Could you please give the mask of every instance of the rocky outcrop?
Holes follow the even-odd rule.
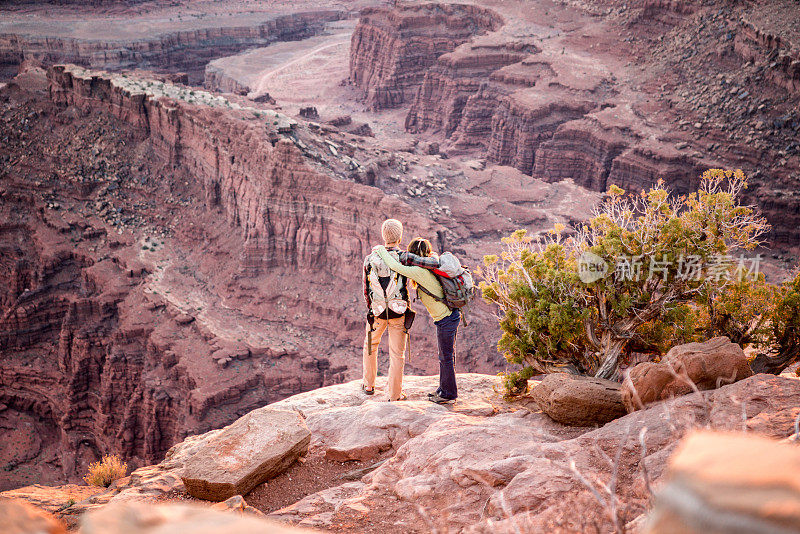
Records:
[[[225,73],[224,70],[219,68],[212,63],[206,64],[204,75],[203,86],[211,90],[219,91],[225,93],[231,93],[241,95],[246,95],[251,92],[251,87],[240,82]]]
[[[800,93],[800,50],[794,42],[779,35],[773,34],[767,29],[761,27],[766,21],[760,19],[757,8],[755,13],[750,13],[740,18],[738,31],[734,40],[734,50],[746,61],[758,62],[767,65],[766,72],[769,80],[793,94]]]
[[[382,7],[368,8],[362,11],[360,20],[353,34],[351,43],[350,80],[365,93],[367,106],[373,110],[395,107],[412,100],[424,80],[426,71],[442,54],[453,50],[473,36],[496,29],[503,21],[494,11],[469,4],[443,4],[435,3],[407,4],[403,3],[393,7]]]
[[[652,402],[690,393],[696,390],[709,390],[747,378],[753,375],[742,348],[725,337],[717,337],[703,343],[691,343],[674,347],[658,363],[642,362],[631,369],[623,384],[622,399],[628,411],[635,411]]]
[[[453,52],[441,55],[436,62],[426,71],[422,84],[413,101],[405,122],[406,129],[413,132],[429,130],[443,133],[445,137],[450,137],[459,125],[469,98],[477,93],[482,83],[495,71],[505,66],[519,62],[537,48],[532,45],[518,43],[506,46],[502,44],[483,46],[479,43],[466,43]]]
[[[450,529],[468,529],[475,532],[538,531],[586,531],[593,522],[599,522],[601,531],[612,528],[607,510],[598,505],[585,481],[601,480],[607,485],[611,471],[617,472],[616,489],[620,522],[626,523],[646,511],[649,494],[643,478],[643,471],[655,483],[663,476],[668,458],[685,432],[697,427],[753,433],[780,439],[792,434],[797,408],[793,397],[800,393],[800,382],[790,378],[759,375],[698,395],[683,396],[615,420],[595,430],[564,427],[543,414],[520,409],[501,402],[499,396],[485,396],[482,402],[496,402],[494,415],[458,411],[459,402],[450,413],[438,406],[415,402],[418,397],[411,395],[408,403],[397,403],[396,409],[405,413],[403,428],[410,430],[410,437],[402,433],[401,447],[388,449],[389,460],[359,481],[346,483],[309,496],[273,514],[274,518],[324,528],[342,521],[370,521],[372,509],[395,514],[415,514],[414,510],[448,510],[446,522]],[[340,424],[352,429],[354,420],[362,421],[363,432],[348,432],[349,450],[372,443],[375,418],[352,419],[356,413],[362,413],[373,402],[348,407],[338,393],[346,384],[322,390],[330,403],[327,408],[313,407],[313,392],[303,394],[297,406],[315,410],[306,417],[314,435],[316,421],[339,419]],[[319,439],[317,445],[323,453],[338,442]],[[393,431],[390,421],[382,420],[389,436]],[[352,514],[352,505],[365,515]],[[477,401],[468,395],[464,400]]]
[[[453,406],[441,406],[426,401],[426,394],[437,382],[437,377],[406,377],[407,402],[387,403],[382,392],[386,378],[379,378],[377,396],[363,396],[358,381],[330,386],[283,399],[265,409],[293,410],[302,416],[312,433],[308,459],[330,456],[369,460],[359,479],[339,482],[271,514],[272,518],[306,526],[364,531],[380,517],[400,517],[472,532],[551,531],[559,529],[574,532],[597,527],[601,532],[614,528],[607,509],[596,502],[594,491],[604,496],[613,487],[617,505],[616,524],[640,524],[651,497],[648,484],[657,487],[667,471],[668,459],[684,435],[699,427],[782,439],[793,435],[800,384],[799,380],[760,374],[711,391],[674,398],[620,418],[594,429],[563,426],[531,406],[526,408],[501,396],[499,376],[459,374],[460,398]],[[97,495],[92,498],[110,503],[106,509],[91,513],[84,522],[84,528],[98,517],[119,518],[109,511],[121,500],[163,499],[182,494],[181,486],[162,485],[162,493],[136,494],[136,483],[155,491],[157,478],[176,471],[203,442],[204,436],[194,436],[175,446],[163,463],[149,468],[151,475],[109,490],[110,498]],[[787,465],[782,456],[766,457],[767,464],[755,474],[717,469],[713,460],[707,468],[686,468],[685,473],[702,473],[703,488],[715,487],[715,481],[741,479],[764,481],[779,471],[774,465]],[[727,502],[739,501],[738,493],[719,492],[709,501],[713,504],[734,495]],[[437,518],[432,510],[448,509],[447,517]],[[751,511],[761,501],[749,501]]]
[[[649,534],[663,534],[677,532],[692,534],[724,532],[797,532],[800,524],[800,494],[796,482],[800,473],[800,449],[794,444],[782,443],[766,438],[738,433],[696,432],[686,437],[670,460],[666,475],[667,483],[656,495],[654,507],[642,532]]]
[[[187,457],[181,471],[181,478],[189,494],[197,498],[214,501],[224,501],[236,495],[247,494],[258,485],[282,473],[302,454],[306,452],[310,438],[310,433],[301,417],[293,412],[263,408],[251,412],[230,425],[205,436],[196,446],[195,452]]]
[[[572,179],[575,183],[596,191],[606,191],[608,187],[608,178],[613,162],[631,142],[630,136],[622,129],[614,126],[608,127],[596,119],[587,117],[564,123],[557,128],[552,138],[541,143],[535,155],[535,163],[531,174],[550,182]]]
[[[707,161],[699,161],[664,143],[630,147],[614,159],[606,183],[617,185],[627,191],[634,192],[646,189],[661,180],[673,190],[680,194],[686,194],[697,190],[702,172],[707,169],[715,167],[715,162]]]
[[[303,39],[314,35],[324,29],[326,22],[346,17],[346,12],[330,10],[321,10],[276,16],[265,22],[244,26],[221,26],[169,32],[143,39],[129,40],[124,38],[84,39],[62,36],[42,36],[8,33],[0,34],[0,71],[10,71],[25,60],[35,60],[47,65],[62,63],[71,63],[93,68],[115,70],[140,68],[168,72],[188,72],[193,83],[202,83],[206,64],[216,58],[232,55],[251,47],[264,46],[276,41]]]
[[[542,142],[551,138],[559,126],[568,121],[581,117],[594,108],[594,104],[587,101],[558,100],[531,95],[515,94],[501,100],[500,104],[491,119],[491,138],[487,150],[488,157],[499,164],[512,166],[528,174],[532,173],[537,150]]]
[[[618,383],[602,379],[557,373],[547,375],[532,390],[531,397],[541,410],[557,422],[572,426],[588,426],[603,425],[626,414],[625,407],[622,402],[621,387]]]

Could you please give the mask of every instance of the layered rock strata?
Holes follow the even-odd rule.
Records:
[[[219,110],[200,110],[178,102],[166,102],[138,87],[126,87],[123,79],[71,67],[57,66],[49,71],[52,99],[58,103],[84,109],[103,110],[144,130],[153,141],[156,152],[172,166],[183,167],[199,181],[206,209],[219,208],[229,224],[240,232],[245,242],[242,259],[242,273],[257,274],[271,268],[288,267],[303,270],[326,269],[333,273],[348,273],[370,250],[369,236],[380,224],[374,208],[412,218],[406,206],[383,195],[376,189],[338,180],[314,170],[307,162],[300,148],[288,137],[278,135],[283,120],[291,130],[289,118],[266,112],[262,120],[243,121],[242,117]],[[326,196],[318,205],[309,201],[307,194],[310,190]],[[276,132],[272,137],[263,134],[264,129]]]
[[[335,10],[320,10],[276,16],[265,22],[246,26],[221,26],[168,32],[143,39],[127,40],[123,38],[87,39],[64,36],[41,36],[11,33],[0,34],[0,73],[14,74],[18,65],[27,60],[34,60],[47,65],[62,63],[71,63],[92,68],[118,70],[138,68],[171,72],[187,72],[194,83],[202,82],[206,63],[217,58],[232,55],[251,47],[264,46],[276,41],[295,40],[307,38],[323,30],[326,22],[343,18],[348,13]]]
[[[350,80],[365,92],[367,106],[373,110],[396,107],[413,99],[416,90],[425,77],[426,70],[435,63],[438,57],[465,42],[472,36],[496,29],[502,22],[501,16],[491,10],[468,4],[423,3],[419,4],[401,4],[395,8],[387,7],[368,8],[362,11],[361,19],[353,34],[351,44]]]
[[[800,49],[788,39],[779,35],[773,34],[768,30],[761,27],[758,13],[743,16],[740,20],[739,30],[736,35],[734,42],[734,49],[744,60],[768,65],[767,74],[769,79],[781,87],[794,94],[800,93]]]
[[[790,133],[800,125],[796,110],[798,75],[797,34],[781,14],[793,11],[797,6],[761,4],[735,7],[721,1],[707,8],[684,2],[575,2],[560,8],[534,7],[524,13],[516,3],[491,5],[502,24],[453,41],[453,49],[405,63],[416,37],[398,30],[404,21],[412,20],[421,8],[404,4],[363,13],[351,51],[351,78],[364,90],[371,108],[409,105],[405,126],[409,132],[444,137],[441,149],[448,154],[477,153],[494,163],[511,166],[546,181],[569,180],[602,192],[611,182],[635,193],[662,180],[680,194],[696,189],[701,173],[710,167],[743,168],[752,179],[747,201],[760,205],[773,225],[773,238],[781,242],[797,243],[797,209],[790,191],[800,175],[800,156]],[[698,67],[697,76],[667,80],[666,73]],[[439,36],[448,35],[448,27],[430,26],[427,30]],[[719,89],[709,83],[715,71]],[[402,71],[390,66],[404,64]]]

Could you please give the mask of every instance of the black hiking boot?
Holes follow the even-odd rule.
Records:
[[[440,404],[451,404],[455,403],[456,399],[455,398],[451,399],[446,398],[442,397],[437,393],[428,393],[428,400],[435,403]]]

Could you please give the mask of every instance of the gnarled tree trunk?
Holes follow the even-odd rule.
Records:
[[[751,363],[750,366],[754,373],[758,373],[779,374],[790,365],[796,361],[800,355],[800,347],[793,347],[793,348],[781,351],[775,354],[762,353],[757,355]]]

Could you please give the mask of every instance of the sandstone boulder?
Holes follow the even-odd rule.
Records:
[[[311,435],[302,417],[297,412],[262,408],[249,413],[218,432],[208,434],[207,438],[197,443],[192,455],[186,458],[181,474],[181,478],[189,494],[198,498],[215,501],[222,501],[234,496],[247,494],[256,486],[286,470],[299,456],[307,451]]]
[[[632,412],[649,403],[691,393],[693,390],[692,383],[700,390],[709,390],[747,378],[753,374],[743,351],[739,345],[733,343],[726,337],[717,337],[702,343],[691,343],[673,347],[659,363],[645,362],[634,366],[623,384],[622,399],[628,411]]]
[[[694,433],[685,439],[670,461],[666,477],[668,482],[656,496],[655,505],[644,529],[645,533],[654,534],[680,532],[690,534],[712,534],[734,532],[800,532],[800,448],[795,445],[782,443],[763,437],[738,433],[717,433],[704,431]]]
[[[622,401],[620,384],[604,379],[558,373],[546,375],[542,381],[534,387],[531,396],[542,411],[556,421],[571,426],[589,426],[602,425],[627,413]]]
[[[119,502],[127,500],[141,500],[155,498],[173,492],[180,492],[185,489],[180,477],[177,473],[164,468],[158,465],[142,467],[132,472],[126,480],[122,479],[112,484],[107,491],[96,496],[93,500],[98,502],[109,501]]]
[[[211,508],[223,511],[231,512],[246,513],[258,516],[265,516],[262,512],[255,508],[249,505],[241,495],[236,495],[222,502],[212,505]]]
[[[302,534],[310,531],[288,527],[265,519],[215,510],[205,507],[178,504],[164,505],[130,502],[131,503],[113,504],[88,514],[82,518],[82,534],[171,534],[181,532],[190,532],[194,534]]]
[[[56,534],[67,533],[64,525],[51,515],[21,500],[5,498],[0,498],[0,522],[4,534]]]

